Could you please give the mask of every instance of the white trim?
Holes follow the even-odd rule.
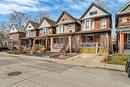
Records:
[[[123,8],[119,10],[117,14],[122,13],[123,10],[129,5],[130,5],[130,1],[123,7],[121,7]]]

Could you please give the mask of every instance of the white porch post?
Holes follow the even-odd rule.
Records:
[[[68,38],[69,42],[69,45],[68,43],[69,47],[69,52],[72,52],[72,48],[71,44],[72,46],[71,42],[72,36],[69,36],[69,40]]]
[[[50,42],[51,46],[50,45],[51,48],[51,52],[53,49],[53,37],[51,37],[51,44]]]

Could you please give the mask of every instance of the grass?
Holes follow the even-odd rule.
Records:
[[[130,59],[130,55],[127,55],[127,56],[123,54],[117,54],[110,56],[110,57],[108,61],[106,61],[106,63],[111,64],[121,65],[125,65],[126,62],[129,57]]]

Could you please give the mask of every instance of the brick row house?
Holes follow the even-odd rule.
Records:
[[[46,51],[59,52],[63,50],[70,52],[80,52],[84,50],[89,50],[86,48],[92,48],[96,49],[96,45],[97,43],[100,44],[101,47],[105,49],[107,48],[109,50],[110,45],[111,33],[111,14],[104,9],[100,7],[94,3],[92,3],[79,20],[75,18],[67,12],[65,11],[64,10],[56,22],[48,18],[43,18],[40,24],[36,23],[30,21],[26,26],[25,29],[26,37],[21,38],[22,42],[24,42],[20,44],[25,44],[28,46],[33,46],[34,44],[43,45],[46,47]]]
[[[38,33],[38,25],[40,24],[30,21],[29,21],[26,26],[24,30],[25,30],[25,32],[26,36],[22,38],[19,38],[22,40],[21,45],[26,45],[27,47],[31,47],[35,44],[40,44],[40,40],[36,38],[39,36]]]
[[[56,22],[48,18],[43,17],[43,18],[40,24],[39,25],[38,29],[39,31],[39,39],[40,37],[42,41],[41,44],[45,46],[46,46],[46,51],[51,51],[51,39],[47,36],[52,35],[56,33],[56,24],[55,26]]]
[[[130,51],[129,52],[130,48],[130,0],[126,5],[121,8],[116,15],[116,27],[117,39],[118,49],[119,53],[129,53]]]
[[[16,25],[12,25],[9,31],[9,42],[8,40],[9,47],[13,47],[18,48],[21,44],[20,45],[21,41],[20,38],[26,37],[25,36],[25,32],[24,34],[23,28],[21,28]]]
[[[109,12],[95,4],[96,3],[92,3],[89,7],[81,17],[80,19],[81,21],[81,30],[82,28],[81,32],[77,33],[79,34],[81,38],[81,42],[79,43],[81,43],[80,47],[81,49],[88,48],[95,48],[97,43],[103,48],[107,48],[109,51],[110,46],[111,34],[112,23],[111,18],[111,14]]]

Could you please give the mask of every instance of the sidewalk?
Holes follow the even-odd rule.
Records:
[[[108,64],[102,63],[101,62],[104,58],[102,56],[98,56],[93,54],[79,54],[73,57],[69,58],[65,60],[59,59],[54,59],[47,57],[49,56],[41,57],[32,56],[20,55],[15,55],[2,52],[1,54],[0,52],[0,56],[3,56],[1,55],[6,56],[16,57],[23,58],[28,58],[37,59],[45,61],[49,61],[59,63],[68,64],[73,65],[77,65],[82,67],[86,67],[99,68],[108,69],[113,70],[124,71],[125,70],[125,66],[119,65]]]

